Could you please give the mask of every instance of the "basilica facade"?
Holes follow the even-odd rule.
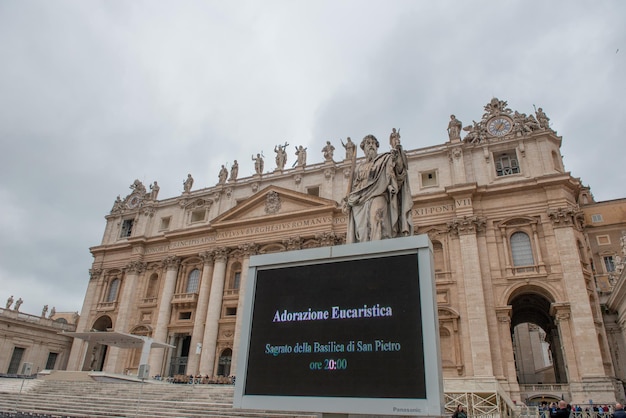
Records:
[[[481,121],[465,127],[452,115],[448,129],[449,141],[432,147],[406,150],[412,205],[413,234],[427,234],[432,242],[444,388],[449,393],[479,392],[487,387],[516,403],[551,397],[567,397],[572,403],[613,402],[624,395],[614,369],[592,269],[590,248],[584,233],[584,215],[580,205],[592,202],[591,192],[564,168],[560,149],[562,141],[540,107],[533,116],[509,109],[507,102],[494,98],[472,118]],[[159,199],[157,182],[148,189],[138,180],[132,183],[130,195],[118,198],[107,217],[102,244],[90,248],[94,259],[77,331],[114,331],[145,336],[170,344],[172,348],[152,348],[148,362],[151,375],[236,375],[245,285],[250,255],[345,244],[348,223],[342,207],[354,169],[355,144],[348,139],[340,153],[327,141],[323,162],[306,164],[306,149],[300,147],[296,166],[287,169],[278,145],[275,170],[264,171],[262,156],[255,157],[256,175],[238,179],[238,167],[222,168],[217,186],[195,190],[190,174],[181,195]],[[137,373],[141,352],[75,339],[68,364],[70,370],[102,370],[117,373]],[[520,345],[531,340],[529,330],[541,340],[541,372],[529,373],[520,356]],[[402,141],[395,129],[388,138],[394,147]],[[384,152],[388,141],[379,139]]]

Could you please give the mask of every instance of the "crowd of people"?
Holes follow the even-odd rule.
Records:
[[[178,374],[164,378],[159,375],[152,377],[156,380],[165,381],[168,383],[185,384],[235,384],[235,376],[216,376],[210,377],[207,375],[204,376],[200,375],[195,376],[191,375]]]

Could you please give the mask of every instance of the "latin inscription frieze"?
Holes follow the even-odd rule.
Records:
[[[437,214],[452,213],[457,208],[472,206],[472,198],[464,198],[462,199],[455,199],[453,204],[446,204],[435,206],[420,208],[414,208],[412,211],[413,216],[424,216]]]

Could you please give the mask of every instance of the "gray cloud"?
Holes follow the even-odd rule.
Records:
[[[348,135],[357,140],[369,132],[385,139],[392,127],[401,128],[404,146],[414,148],[440,144],[447,140],[445,129],[451,112],[466,124],[481,117],[484,105],[494,96],[509,102],[509,107],[531,114],[534,105],[543,107],[562,139],[566,168],[591,186],[597,201],[623,197],[624,174],[618,160],[624,113],[626,33],[622,22],[626,6],[617,0],[591,5],[583,2],[496,1],[419,3],[411,1],[294,2],[290,1],[85,2],[24,0],[0,2],[0,213],[0,281],[4,294],[24,298],[23,311],[37,313],[45,303],[61,310],[80,310],[92,260],[88,247],[98,245],[104,232],[105,218],[117,194],[126,195],[133,180],[159,181],[162,197],[178,196],[187,173],[193,173],[198,188],[215,185],[220,165],[239,159],[241,176],[253,174],[251,154],[262,151],[271,158],[273,145],[287,141],[309,147],[309,161],[322,161],[321,148],[327,139],[336,145]]]

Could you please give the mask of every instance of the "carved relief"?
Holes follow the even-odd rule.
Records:
[[[258,254],[259,248],[260,247],[256,244],[252,243],[247,243],[239,245],[239,249],[240,249],[244,256],[249,256]]]
[[[101,269],[89,269],[90,280],[98,279],[102,274],[103,270]]]
[[[281,202],[280,195],[275,191],[271,191],[266,194],[265,209],[266,214],[274,214],[279,212],[281,207]]]
[[[215,261],[226,261],[226,260],[228,256],[228,249],[224,247],[220,248],[218,248],[213,251],[213,256]]]
[[[208,264],[208,265],[212,264],[214,260],[213,253],[210,251],[200,252],[199,255],[200,259],[202,260],[204,264]]]
[[[324,171],[324,175],[327,180],[332,180],[334,177],[335,173],[335,169],[333,168],[326,168]]]
[[[330,246],[337,245],[340,241],[336,234],[333,232],[325,232],[317,234],[316,233],[315,239],[319,241],[320,246]]]

